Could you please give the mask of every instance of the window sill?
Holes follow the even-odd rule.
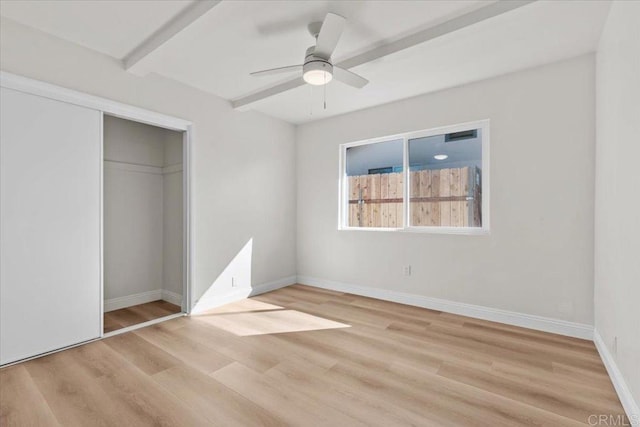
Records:
[[[462,235],[490,235],[490,230],[485,228],[473,227],[469,227],[465,228],[461,227],[418,227],[396,228],[384,228],[362,227],[339,227],[337,231],[356,231],[360,232],[364,231],[381,232],[415,233],[422,234],[439,234]]]

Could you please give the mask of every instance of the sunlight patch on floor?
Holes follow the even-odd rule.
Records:
[[[219,314],[210,316],[197,316],[198,319],[208,324],[239,336],[246,336],[281,333],[343,328],[351,327],[350,325],[333,321],[294,310],[278,310],[276,311],[267,311]]]
[[[244,299],[242,300],[211,309],[201,313],[197,314],[197,316],[202,316],[230,313],[251,312],[260,311],[279,310],[283,309],[283,307],[276,305],[263,302],[253,299]]]

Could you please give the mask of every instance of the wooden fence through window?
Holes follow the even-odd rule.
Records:
[[[469,167],[432,170],[410,171],[409,191],[410,197],[409,210],[410,226],[421,226],[476,227],[481,227],[481,190],[479,169],[473,166]],[[396,228],[403,227],[403,172],[349,176],[349,227],[373,227]]]

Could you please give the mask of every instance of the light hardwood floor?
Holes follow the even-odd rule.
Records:
[[[163,300],[159,300],[151,302],[133,306],[104,313],[104,320],[103,325],[104,333],[111,332],[125,327],[134,325],[181,312],[181,307]]]
[[[65,426],[128,425],[223,426],[285,425],[308,426],[510,426],[527,425],[572,426],[587,425],[590,414],[624,414],[601,361],[591,342],[351,295],[296,285],[226,306],[204,315],[175,319],[0,370],[0,426],[60,425]]]

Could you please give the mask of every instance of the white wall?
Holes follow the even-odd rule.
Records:
[[[182,174],[181,170],[182,154],[182,133],[104,115],[104,142],[104,294],[107,301],[106,309],[122,307],[122,303],[114,304],[111,300],[156,291],[148,300],[158,299],[163,289],[182,296],[182,208]],[[143,302],[133,299],[128,304]]]
[[[104,160],[111,161],[126,162],[126,163],[159,167],[164,166],[164,140],[168,131],[164,129],[135,122],[105,115],[104,122],[104,149],[103,154]]]
[[[175,294],[182,295],[183,290],[183,203],[182,138],[182,133],[174,132],[166,132],[163,144],[164,149],[163,198],[163,284],[162,288]]]
[[[163,204],[163,188],[162,175],[120,169],[106,162],[104,169],[104,233],[103,237],[104,253],[104,299],[109,300],[161,289],[163,260],[162,243],[163,218],[162,214]]]
[[[593,270],[594,56],[581,57],[456,88],[393,103],[301,126],[297,130],[298,208],[298,275],[403,292],[589,324],[593,323]],[[338,193],[338,147],[341,143],[478,120],[491,119],[490,159],[491,163],[491,233],[487,236],[468,236],[366,231],[337,231]],[[406,264],[412,265],[412,275],[404,278],[401,267]]]
[[[295,195],[294,126],[255,112],[236,112],[222,99],[156,75],[141,78],[125,72],[117,60],[2,18],[0,29],[0,66],[3,70],[193,121],[192,186],[194,249],[194,293],[196,298],[208,290],[236,254],[253,238],[251,283],[241,283],[246,287],[295,275]],[[225,294],[232,284],[227,280],[216,284],[215,292]]]
[[[640,150],[640,24],[640,2],[613,2],[601,39],[597,55],[596,81],[597,87],[597,114],[595,225],[595,327],[615,360],[636,402],[636,410],[640,400],[640,176],[639,168]],[[617,336],[617,352],[613,343]]]

